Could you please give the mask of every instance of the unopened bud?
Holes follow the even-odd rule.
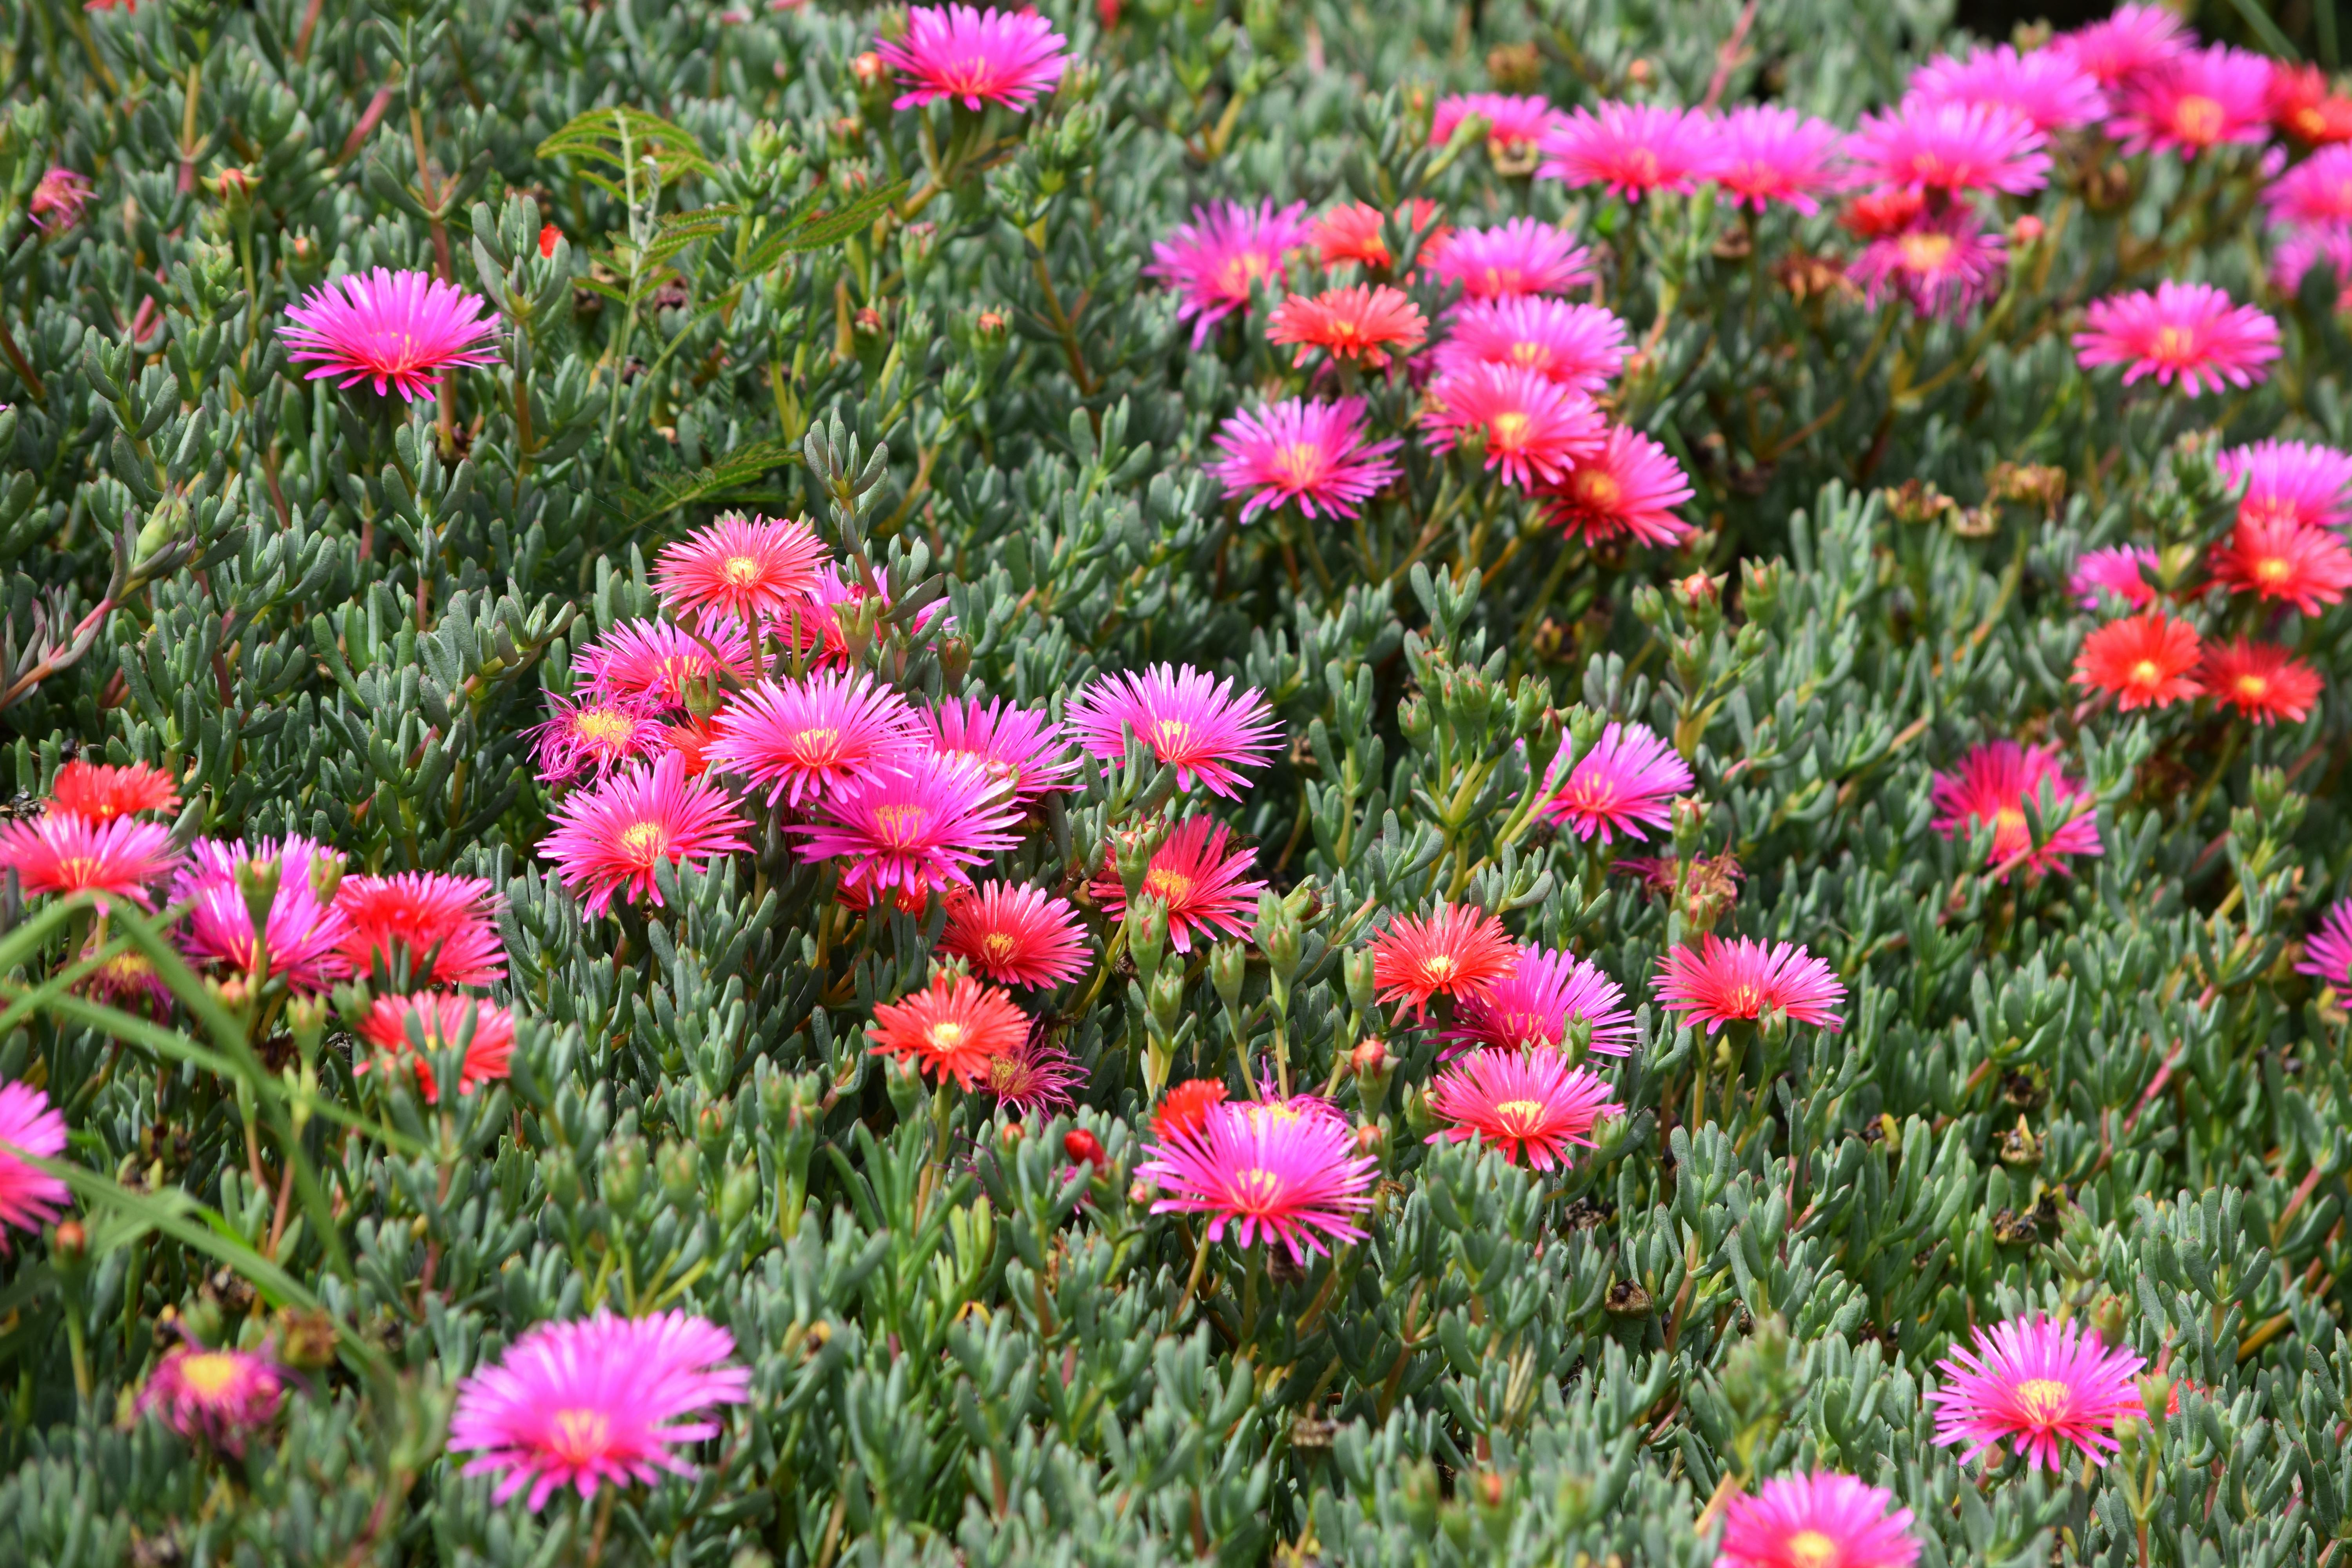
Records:
[[[850,63],[853,74],[861,88],[871,89],[882,80],[886,65],[878,53],[869,50],[856,55]]]
[[[1373,1076],[1386,1071],[1389,1058],[1382,1043],[1376,1039],[1364,1041],[1351,1051],[1349,1058],[1351,1071],[1359,1077]]]
[[[1005,313],[994,309],[983,309],[976,316],[974,324],[976,331],[984,339],[1002,339],[1010,328]]]
[[[542,258],[551,259],[554,258],[558,245],[562,242],[564,237],[560,227],[552,223],[542,226],[538,237],[538,247]]]
[[[1374,954],[1368,947],[1349,951],[1343,958],[1342,968],[1345,984],[1350,1005],[1360,1014],[1369,1014],[1375,1004],[1377,991]]]
[[[862,308],[856,312],[854,321],[856,331],[865,335],[876,335],[883,330],[883,319],[879,310],[871,306]]]
[[[1082,1163],[1097,1170],[1108,1170],[1110,1163],[1107,1152],[1095,1134],[1086,1129],[1074,1129],[1064,1135],[1064,1149],[1067,1157],[1076,1163]]]
[[[88,1239],[85,1228],[79,1221],[66,1220],[55,1226],[52,1252],[58,1261],[68,1264],[79,1263],[87,1254]]]
[[[1213,987],[1227,1009],[1238,1011],[1245,970],[1245,952],[1240,942],[1228,941],[1216,943],[1212,949],[1209,966]]]
[[[2038,216],[2028,214],[2018,216],[2010,226],[2009,237],[2011,247],[2021,249],[2038,243],[2044,234],[2044,223]]]
[[[1354,1134],[1354,1145],[1358,1156],[1377,1156],[1385,1146],[1388,1135],[1385,1128],[1377,1121],[1360,1124]]]

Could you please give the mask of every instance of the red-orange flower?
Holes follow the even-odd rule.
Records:
[[[122,766],[88,763],[78,760],[63,764],[53,781],[50,791],[52,810],[74,814],[98,823],[145,812],[165,812],[177,808],[181,800],[173,776],[141,762]]]
[[[1155,1136],[1163,1142],[1178,1137],[1197,1134],[1205,1122],[1212,1107],[1225,1102],[1229,1091],[1222,1079],[1190,1079],[1171,1086],[1163,1095],[1159,1108],[1152,1113],[1151,1125]]]
[[[2352,586],[2352,552],[2333,531],[2304,525],[2288,518],[2240,520],[2229,539],[2214,545],[2209,563],[2215,578],[2232,590],[2289,603],[2306,616],[2341,600],[2347,586]]]
[[[2200,663],[2200,647],[2195,630],[2186,622],[2168,618],[2159,611],[2151,610],[2101,626],[2086,638],[2074,671],[2076,682],[2116,696],[2122,711],[2147,706],[2162,707],[2200,695],[2202,689],[2191,674]]]
[[[1350,288],[1328,289],[1312,299],[1294,293],[1276,309],[1269,331],[1270,342],[1300,345],[1294,363],[1303,364],[1314,348],[1323,348],[1335,360],[1348,359],[1376,369],[1388,363],[1391,351],[1405,354],[1421,345],[1427,336],[1427,322],[1417,306],[1394,287],[1359,284]]]
[[[2319,674],[2284,648],[2242,638],[2210,650],[2199,675],[2207,691],[2252,722],[2268,725],[2281,718],[2298,722],[2305,719],[2321,693],[2323,683]]]
[[[1002,994],[968,975],[936,970],[929,988],[894,1004],[881,1004],[875,1010],[871,1051],[908,1063],[935,1077],[951,1077],[967,1090],[986,1078],[992,1058],[1021,1047],[1030,1020]]]
[[[1497,918],[1474,906],[1441,904],[1426,921],[1400,914],[1372,941],[1374,976],[1381,1002],[1407,1001],[1422,1014],[1433,995],[1478,996],[1515,971],[1519,951]]]
[[[1382,237],[1384,215],[1366,203],[1355,202],[1337,207],[1316,221],[1309,235],[1325,267],[1349,261],[1386,268],[1393,259]],[[1440,210],[1435,201],[1416,197],[1397,214],[1402,224],[1415,232],[1427,227]],[[1441,225],[1423,240],[1424,248],[1448,231]]]

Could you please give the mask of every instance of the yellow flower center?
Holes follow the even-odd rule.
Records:
[[[2264,556],[2252,563],[2252,574],[2256,580],[2265,584],[2275,584],[2287,581],[2293,574],[2293,563],[2282,556]]]
[[[1285,445],[1276,456],[1274,467],[1281,479],[1294,487],[1305,487],[1320,477],[1324,467],[1322,450],[1313,443],[1300,442]]]
[[[100,880],[102,876],[102,863],[98,858],[83,856],[60,857],[58,864],[58,880],[61,886],[71,888],[90,886]]]
[[[225,1352],[209,1351],[189,1355],[181,1361],[179,1370],[182,1382],[205,1401],[216,1401],[238,1380],[241,1371],[237,1358]]]
[[[751,586],[758,582],[761,574],[761,564],[756,558],[738,554],[723,562],[722,574],[729,586],[740,589]]]
[[[1528,368],[1540,368],[1549,363],[1549,356],[1547,346],[1538,342],[1521,340],[1511,342],[1508,355],[1510,363]]]
[[[1956,243],[1951,236],[1937,232],[1905,234],[1898,242],[1903,264],[1906,269],[1915,274],[1928,275],[1939,271],[1948,264]]]
[[[990,958],[1001,963],[1009,960],[1017,951],[1017,944],[1013,937],[1003,932],[992,932],[982,939],[981,945],[982,952]]]
[[[2264,677],[2257,674],[2248,673],[2238,676],[2233,683],[2235,691],[2241,698],[2249,701],[2258,701],[2265,698],[2271,682]]]
[[[1514,411],[1498,415],[1492,420],[1492,434],[1494,444],[1507,450],[1514,450],[1524,445],[1532,424],[1529,415]]]
[[[1180,720],[1161,720],[1153,724],[1153,737],[1155,747],[1164,754],[1174,753],[1186,748],[1192,741],[1192,731],[1190,725]]]
[[[566,1466],[582,1466],[601,1458],[609,1447],[611,1436],[610,1419],[601,1411],[568,1407],[555,1412],[549,1421],[548,1447],[556,1458]]]
[[[1792,1534],[1784,1544],[1784,1552],[1791,1568],[1838,1568],[1840,1553],[1836,1543],[1821,1531],[1809,1529]]]
[[[926,1035],[929,1043],[940,1051],[951,1051],[962,1043],[965,1032],[963,1025],[954,1020],[941,1020],[932,1025]]]
[[[1541,1102],[1528,1100],[1515,1100],[1498,1103],[1496,1109],[1499,1120],[1511,1131],[1523,1131],[1531,1129],[1541,1121],[1545,1107]]]
[[[1625,165],[1628,172],[1641,181],[1655,181],[1660,170],[1659,162],[1654,153],[1647,149],[1635,149],[1627,157]]]
[[[1459,966],[1457,961],[1450,955],[1437,954],[1426,959],[1423,965],[1423,975],[1432,984],[1444,984],[1456,973]]]
[[[575,727],[582,739],[595,745],[611,746],[625,743],[631,737],[635,725],[627,716],[612,710],[597,709],[580,714],[576,719]]]
[[[1587,469],[1578,471],[1571,479],[1571,489],[1576,498],[1584,504],[1594,509],[1604,509],[1614,506],[1622,497],[1622,487],[1613,476],[1601,470]]]
[[[1276,1172],[1263,1168],[1253,1168],[1239,1173],[1234,1180],[1234,1194],[1238,1204],[1246,1207],[1260,1210],[1272,1206],[1283,1191],[1283,1181]]]
[[[2066,1384],[2050,1379],[2030,1379],[2020,1384],[2015,1392],[2017,1403],[2026,1418],[2039,1425],[2052,1425],[2063,1416],[2071,1402],[2071,1390]]]
[[[633,862],[643,865],[649,865],[662,855],[667,847],[667,836],[663,825],[656,822],[641,822],[631,825],[620,834],[620,845],[625,856]]]
[[[795,732],[793,743],[804,762],[827,763],[837,760],[842,732],[835,727],[814,727]]]
[[[2197,349],[2197,337],[2193,331],[2182,327],[2167,326],[2159,329],[2155,337],[2152,353],[2155,358],[2176,363],[2184,362],[2194,356]]]
[[[2182,141],[2198,145],[2210,145],[2220,138],[2226,121],[2224,108],[2214,99],[2203,95],[2189,94],[2182,97],[2174,108],[2173,121],[2174,132]]]
[[[2143,658],[2131,667],[2130,676],[2133,685],[2152,686],[2157,684],[2162,679],[2162,671],[2155,660]]]
[[[2008,837],[2025,833],[2028,828],[2027,817],[2021,807],[2013,805],[2000,808],[1995,814],[1994,821],[1997,837]]]
[[[877,823],[885,842],[894,847],[905,847],[916,841],[927,815],[920,806],[910,805],[895,805],[877,807],[875,813]]]
[[[1159,868],[1154,868],[1148,872],[1143,884],[1143,890],[1171,904],[1189,897],[1194,886],[1193,879],[1176,872]]]
[[[1516,268],[1498,268],[1491,266],[1484,269],[1483,278],[1487,292],[1492,295],[1514,294],[1525,291],[1522,269]]]

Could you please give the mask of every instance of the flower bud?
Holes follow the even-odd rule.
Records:
[[[1111,1165],[1108,1156],[1097,1136],[1088,1130],[1074,1129],[1064,1135],[1065,1154],[1075,1163],[1084,1163],[1097,1171],[1108,1171]]]
[[[1388,1138],[1386,1127],[1376,1121],[1368,1121],[1359,1125],[1354,1133],[1354,1145],[1357,1155],[1360,1157],[1376,1157],[1384,1150]]]
[[[1212,949],[1209,965],[1213,986],[1227,1009],[1238,1012],[1245,969],[1245,955],[1243,944],[1235,940],[1217,942]]]
[[[2041,240],[2044,233],[2044,225],[2042,219],[2032,214],[2019,216],[2010,226],[2009,239],[2013,248],[2021,249],[2033,246]]]
[[[719,1197],[719,1216],[722,1226],[731,1228],[751,1214],[761,1187],[758,1168],[753,1163],[744,1163],[730,1169],[723,1182]]]
[[[1681,796],[1671,804],[1671,820],[1673,841],[1679,855],[1686,857],[1696,853],[1707,815],[1706,803],[1694,796]]]
[[[878,53],[869,50],[862,52],[854,58],[851,63],[852,73],[861,89],[871,89],[883,80],[886,64]]]
[[[1153,977],[1147,988],[1147,1000],[1152,1020],[1162,1031],[1174,1031],[1181,1016],[1184,992],[1184,972],[1181,965],[1162,967]]]
[[[699,1191],[698,1153],[692,1147],[672,1140],[666,1140],[656,1152],[656,1168],[664,1194],[675,1207],[685,1209],[696,1206]]]
[[[635,1210],[642,1194],[646,1170],[646,1158],[643,1140],[635,1136],[625,1136],[607,1142],[602,1163],[602,1194],[607,1204],[621,1214]]]
[[[1009,334],[1009,321],[1004,312],[992,307],[979,310],[974,321],[975,331],[982,340],[999,341]]]
[[[1026,1136],[1024,1123],[1018,1121],[1008,1121],[1002,1127],[999,1141],[1009,1150],[1017,1148]]]
[[[550,223],[541,226],[538,237],[538,247],[542,258],[551,260],[554,258],[558,246],[564,238],[562,229],[556,225]]]
[[[1129,905],[1127,920],[1129,954],[1148,990],[1156,981],[1166,953],[1169,936],[1168,905],[1160,899],[1148,894],[1140,896]]]
[[[1342,961],[1344,981],[1350,1005],[1360,1014],[1369,1014],[1374,1006],[1377,994],[1374,955],[1369,948],[1358,948],[1346,952]]]
[[[910,1062],[893,1058],[884,1063],[885,1084],[891,1102],[901,1120],[911,1120],[920,1112],[926,1097],[926,1089],[919,1068]]]
[[[87,1257],[88,1240],[86,1229],[79,1222],[68,1219],[61,1222],[55,1228],[52,1240],[52,1254],[57,1262],[69,1266],[80,1263]]]

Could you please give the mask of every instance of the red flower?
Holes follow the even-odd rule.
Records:
[[[2151,610],[2100,626],[2086,638],[2074,668],[2075,682],[2116,696],[2122,711],[2147,706],[2162,707],[2200,695],[2201,689],[2191,674],[2200,662],[2200,647],[2195,630],[2185,621],[2169,619],[2159,611]]]
[[[1212,1107],[1225,1102],[1229,1090],[1221,1079],[1192,1079],[1171,1086],[1163,1094],[1160,1106],[1150,1116],[1154,1135],[1162,1142],[1197,1134],[1204,1125]]]
[[[1426,339],[1427,324],[1418,307],[1396,288],[1359,284],[1351,288],[1328,289],[1311,299],[1300,294],[1286,297],[1276,310],[1268,333],[1271,343],[1300,345],[1294,363],[1303,364],[1314,348],[1322,348],[1335,360],[1352,360],[1374,369],[1388,364],[1391,351],[1408,354]]]
[[[1839,222],[1859,238],[1872,240],[1887,237],[1908,229],[1926,211],[1926,198],[1920,192],[1902,186],[1865,193],[1851,201]]]
[[[1026,1036],[1029,1019],[1001,993],[984,986],[970,975],[936,970],[928,989],[898,1002],[876,1006],[872,1053],[887,1055],[940,1078],[952,1077],[962,1089],[971,1089],[986,1077],[992,1058],[1019,1048]]]
[[[543,226],[538,237],[539,250],[543,258],[552,259],[557,245],[562,238],[562,232],[559,226],[551,223]]]
[[[2326,76],[2316,65],[2289,65],[2274,63],[2269,86],[2269,108],[2273,122],[2285,133],[2310,146],[2352,141],[2352,99],[2332,92]]]
[[[169,812],[182,804],[173,778],[166,773],[140,762],[120,766],[73,761],[62,765],[51,784],[50,802],[53,810],[77,815],[97,823],[145,812]]]
[[[362,1037],[389,1054],[383,1065],[404,1056],[415,1056],[418,1087],[428,1103],[437,1103],[437,1090],[426,1056],[418,1055],[412,1029],[427,1053],[446,1050],[466,1041],[458,1092],[469,1095],[484,1082],[508,1077],[516,1029],[509,1012],[486,1000],[453,994],[427,993],[409,996],[379,996],[360,1030]],[[365,1071],[371,1064],[362,1063],[355,1070]]]
[[[2352,580],[2352,551],[2332,531],[2308,527],[2284,518],[2241,519],[2228,541],[2214,545],[2209,564],[2216,579],[2236,591],[2289,603],[2306,616],[2339,601]]]
[[[1519,951],[1496,917],[1475,907],[1441,904],[1427,921],[1397,915],[1371,944],[1379,1001],[1407,1001],[1423,1016],[1433,995],[1479,996],[1515,970]]]
[[[2199,675],[2206,691],[2252,722],[2268,725],[2281,718],[2298,722],[2305,719],[2321,693],[2323,681],[2315,671],[2284,648],[2242,638],[2209,650]]]
[[[1351,261],[1385,269],[1393,260],[1382,237],[1383,215],[1367,204],[1357,202],[1338,206],[1316,221],[1309,237],[1318,248],[1319,258],[1326,267]],[[1426,198],[1413,198],[1397,215],[1402,225],[1416,232],[1427,227],[1441,211],[1436,203]],[[1446,231],[1441,225],[1423,240],[1424,249]]]

